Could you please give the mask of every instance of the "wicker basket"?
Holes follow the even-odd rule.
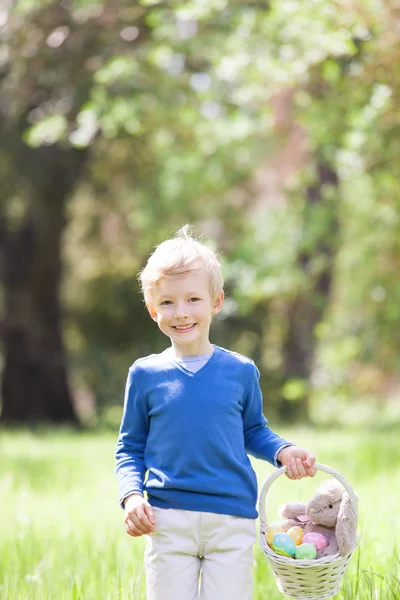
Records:
[[[260,525],[260,544],[274,572],[279,591],[287,597],[301,600],[306,599],[321,600],[329,598],[338,593],[343,576],[350,558],[356,546],[356,543],[349,554],[345,556],[337,554],[314,560],[299,560],[279,555],[273,552],[265,540],[265,532],[267,525],[265,506],[267,493],[274,481],[286,472],[286,467],[282,467],[274,472],[267,480],[261,490],[259,502]],[[340,481],[349,495],[351,505],[357,521],[357,496],[347,480],[339,473],[330,467],[316,463],[314,467],[331,475]]]

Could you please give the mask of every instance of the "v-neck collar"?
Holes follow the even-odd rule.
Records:
[[[203,373],[203,372],[207,370],[210,364],[214,362],[216,356],[219,352],[219,347],[213,344],[214,351],[209,359],[205,365],[195,373],[186,368],[182,363],[178,362],[172,353],[170,348],[168,348],[167,353],[168,360],[178,369],[183,373],[189,377],[193,379],[199,378]]]

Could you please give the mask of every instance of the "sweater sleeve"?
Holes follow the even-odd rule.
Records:
[[[149,427],[149,420],[146,400],[141,394],[135,381],[134,366],[129,372],[126,384],[123,415],[116,450],[116,471],[120,504],[123,509],[124,498],[133,493],[143,494],[143,489],[145,473],[144,455]]]
[[[279,466],[276,458],[280,450],[284,447],[292,444],[276,434],[267,425],[267,420],[263,413],[263,403],[261,390],[259,384],[259,378],[260,374],[256,366],[253,363],[251,377],[249,383],[243,409],[243,426],[246,452],[260,459],[266,460],[275,466]]]

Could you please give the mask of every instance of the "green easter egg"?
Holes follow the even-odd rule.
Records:
[[[305,543],[295,548],[295,558],[298,559],[316,559],[317,555],[317,551],[314,545],[310,543]]]

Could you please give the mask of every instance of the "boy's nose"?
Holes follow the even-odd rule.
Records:
[[[176,308],[175,317],[181,319],[188,317],[187,316],[187,312],[185,306],[177,305],[176,304]]]

